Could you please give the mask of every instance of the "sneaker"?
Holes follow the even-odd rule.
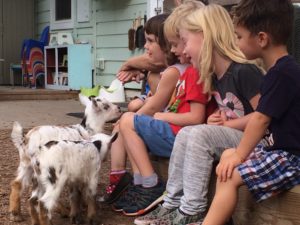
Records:
[[[132,182],[133,178],[131,174],[127,172],[120,178],[120,180],[115,186],[113,189],[112,193],[106,193],[106,195],[104,197],[104,202],[110,204],[111,204],[117,200],[128,187]]]
[[[138,186],[131,183],[128,187],[126,191],[122,193],[120,197],[112,204],[112,209],[117,212],[119,212],[123,211],[123,208],[130,205],[134,199],[134,196],[136,192],[136,189]]]
[[[139,225],[148,225],[152,222],[153,222],[158,219],[170,213],[176,209],[167,209],[162,206],[163,205],[158,205],[154,210],[143,216],[141,216],[137,218],[134,220],[134,224]]]
[[[203,220],[204,216],[202,214],[190,215],[185,215],[180,212],[179,209],[176,210],[164,216],[159,219],[155,220],[156,221],[149,223],[152,225],[184,225],[196,222],[202,220]],[[201,221],[200,225],[202,223]]]
[[[123,214],[129,216],[135,216],[144,214],[149,211],[161,202],[163,201],[163,194],[165,189],[165,185],[163,182],[159,181],[157,185],[153,187],[149,188],[140,187],[140,186],[136,188],[135,193],[131,202],[131,205],[127,206],[123,208]]]

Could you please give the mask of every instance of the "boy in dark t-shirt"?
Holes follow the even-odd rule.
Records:
[[[217,191],[208,213],[202,225],[215,225],[224,224],[233,212],[237,201],[237,189],[245,184],[258,202],[291,188],[300,183],[300,135],[299,131],[300,123],[300,67],[292,57],[288,55],[286,44],[292,30],[293,14],[293,7],[290,0],[271,0],[267,1],[255,0],[242,0],[234,10],[234,22],[239,46],[248,59],[262,58],[267,70],[261,89],[261,97],[257,108],[247,126],[241,141],[237,148],[225,150],[217,167],[216,171],[218,176]],[[257,144],[263,136],[267,128],[272,132],[273,145],[267,148]]]

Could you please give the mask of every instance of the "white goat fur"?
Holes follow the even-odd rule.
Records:
[[[59,141],[63,140],[80,141],[85,139],[89,139],[90,136],[103,131],[103,127],[106,122],[119,118],[121,115],[121,111],[119,107],[109,102],[105,99],[97,97],[90,99],[80,95],[80,102],[86,106],[85,111],[84,118],[81,124],[79,124],[68,126],[52,126],[50,125],[34,127],[24,136],[23,129],[19,123],[15,121],[11,136],[14,144],[17,148],[19,152],[20,162],[18,167],[17,176],[11,185],[10,204],[9,209],[11,221],[20,221],[22,220],[20,208],[20,199],[23,189],[28,186],[31,182],[33,174],[33,170],[30,163],[31,159],[36,153],[42,145],[44,145],[50,141]]]
[[[109,136],[105,134],[96,134],[89,139],[91,140],[84,140],[79,142],[67,141],[51,142],[41,147],[40,151],[36,154],[32,165],[34,169],[38,184],[36,192],[34,189],[31,198],[36,198],[42,206],[39,206],[45,208],[48,215],[48,219],[51,220],[51,211],[56,204],[57,200],[66,184],[75,188],[83,187],[83,193],[87,200],[88,206],[88,215],[89,223],[95,222],[96,210],[95,211],[96,205],[95,201],[99,176],[99,172],[101,165],[101,161],[105,158],[106,154],[110,147],[112,142],[116,139],[117,135]],[[77,215],[71,215],[71,219],[74,219]],[[47,224],[48,222],[39,221],[43,224]]]

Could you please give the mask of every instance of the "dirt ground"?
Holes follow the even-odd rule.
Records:
[[[9,222],[8,213],[8,201],[10,189],[9,184],[13,180],[18,164],[18,153],[10,139],[11,128],[14,120],[18,121],[27,129],[39,125],[48,124],[55,125],[72,124],[79,123],[81,119],[77,116],[83,112],[84,108],[77,100],[64,100],[62,101],[10,101],[0,102],[0,176],[0,225],[21,225],[30,224],[30,218],[27,209],[26,202],[29,196],[29,191],[25,190],[22,200],[22,214],[25,220],[23,222],[17,223]],[[99,224],[108,225],[124,225],[133,224],[134,218],[124,216],[111,210],[110,206],[99,203],[98,208]],[[109,160],[103,163],[100,176],[99,192],[99,196],[103,194],[104,189],[108,181],[108,172],[110,167]],[[54,214],[54,225],[70,224],[68,218],[60,218],[59,214]],[[67,201],[63,195],[63,201]]]

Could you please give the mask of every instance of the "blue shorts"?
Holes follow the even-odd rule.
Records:
[[[281,192],[290,189],[296,185],[300,184],[300,157],[292,154],[285,151],[279,150],[265,151],[263,146],[259,145],[255,149],[250,155],[245,162],[238,166],[238,170],[244,182],[247,186],[250,191],[258,202],[268,198]]]
[[[152,117],[145,115],[134,115],[134,127],[137,133],[143,140],[148,149],[152,154],[163,157],[170,157],[175,139],[175,136],[170,126],[167,122],[161,120],[157,120]]]

